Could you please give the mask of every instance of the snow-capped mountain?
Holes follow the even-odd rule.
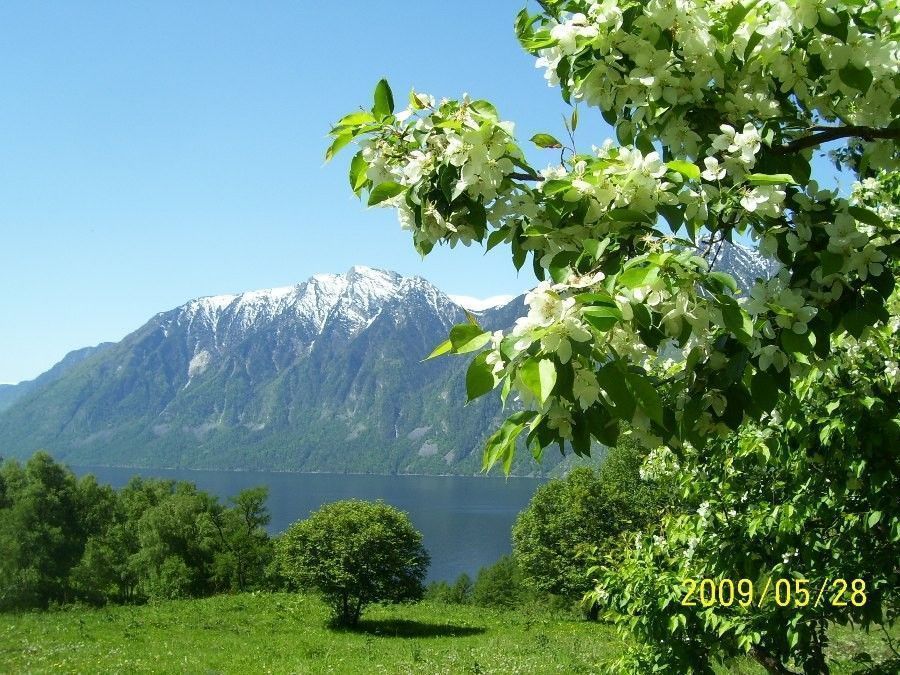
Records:
[[[450,297],[424,279],[366,267],[354,267],[344,274],[319,274],[295,286],[199,298],[156,316],[119,343],[74,353],[35,381],[0,391],[9,407],[0,414],[0,452],[24,458],[40,447],[73,464],[366,472],[471,473],[479,471],[482,442],[503,417],[497,397],[487,396],[464,407],[466,358],[422,359],[445,338],[450,327],[465,320],[464,307],[477,313],[486,329],[509,327],[524,310],[522,299]],[[722,251],[716,267],[734,272],[743,286],[770,269],[754,252],[736,247]],[[548,472],[559,459],[550,452],[540,468],[523,453],[514,468],[518,473]]]
[[[464,309],[424,279],[358,266],[341,275],[319,274],[295,286],[199,298],[156,316],[121,342],[90,355],[57,379],[22,397],[0,416],[0,447],[13,456],[25,456],[42,447],[71,463],[198,467],[400,472],[477,472],[482,440],[499,417],[498,402],[485,400],[463,408],[466,359],[421,360],[444,338],[452,325],[465,320]],[[480,310],[481,320],[490,327],[509,320],[501,308]]]

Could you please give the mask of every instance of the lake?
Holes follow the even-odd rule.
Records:
[[[493,563],[502,555],[511,552],[511,528],[516,516],[527,504],[542,480],[525,478],[408,476],[391,476],[262,472],[246,472],[88,467],[72,467],[77,475],[94,474],[99,481],[118,488],[124,486],[133,475],[189,481],[223,499],[249,487],[264,485],[270,489],[268,505],[272,518],[269,529],[272,534],[279,533],[296,520],[301,519],[325,503],[348,498],[371,500],[380,499],[408,513],[413,523],[423,533],[424,545],[432,556],[428,580],[453,580],[464,571],[473,577],[480,567]]]

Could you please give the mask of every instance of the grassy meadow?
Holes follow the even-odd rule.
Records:
[[[327,609],[316,597],[293,594],[250,593],[138,606],[112,606],[102,609],[71,608],[57,611],[0,614],[0,671],[15,673],[71,672],[76,673],[371,673],[426,674],[435,673],[597,673],[601,663],[619,653],[624,643],[612,628],[538,610],[504,611],[466,605],[448,605],[426,602],[408,606],[374,607],[365,613],[360,628],[352,631],[329,629]],[[868,652],[876,661],[888,658],[889,650],[879,637],[843,631],[835,635],[833,653]],[[763,673],[751,660],[740,660],[722,668],[722,672]],[[893,671],[868,669],[863,661],[835,664],[834,673]]]

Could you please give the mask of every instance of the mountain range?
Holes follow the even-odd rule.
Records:
[[[296,286],[201,298],[157,315],[121,341],[78,350],[34,380],[0,387],[0,456],[24,457],[41,448],[73,465],[390,473],[473,474],[480,469],[482,443],[504,416],[496,396],[487,396],[464,406],[466,357],[421,360],[446,337],[450,327],[465,320],[464,304],[469,306],[486,329],[508,328],[524,310],[522,297],[494,306],[464,298],[453,299],[423,279],[357,265],[343,275],[319,274]],[[752,250],[735,246],[725,251],[718,266],[733,273],[742,284],[769,271],[764,261]],[[523,452],[512,469],[515,474],[545,474],[560,461],[558,453],[548,452],[541,466]]]

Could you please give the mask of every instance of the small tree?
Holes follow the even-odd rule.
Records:
[[[230,507],[211,513],[211,521],[222,549],[216,556],[216,576],[232,590],[243,591],[259,586],[264,580],[266,562],[271,556],[271,541],[264,527],[270,522],[270,515],[267,509],[268,488],[263,486],[243,490],[236,496],[229,499]]]
[[[422,544],[422,535],[413,527],[406,514],[384,503],[346,500],[325,505],[305,520],[294,523],[279,540],[277,555],[284,575],[301,587],[316,588],[331,607],[336,623],[351,626],[356,625],[365,606],[372,603],[400,603],[422,599],[424,592],[423,582],[430,559]]]

